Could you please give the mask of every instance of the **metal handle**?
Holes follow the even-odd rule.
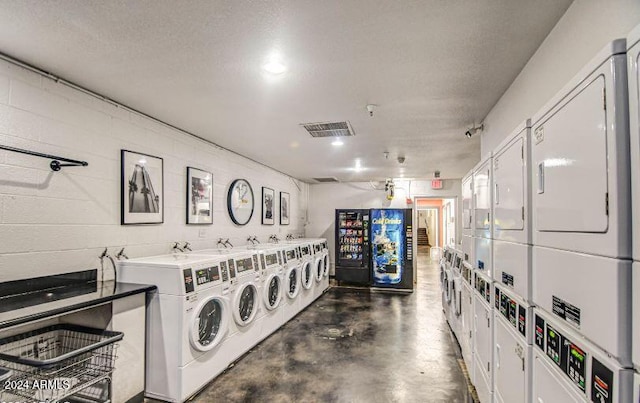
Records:
[[[499,344],[496,344],[496,368],[499,369],[500,367],[500,354],[501,348]]]
[[[544,193],[544,161],[538,164],[538,184],[537,193],[540,194]]]
[[[494,196],[495,200],[495,204],[498,205],[499,203],[499,186],[497,182],[495,185],[495,192]]]

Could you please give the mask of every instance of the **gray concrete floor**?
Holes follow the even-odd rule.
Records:
[[[193,398],[196,402],[471,402],[467,381],[461,367],[458,347],[442,313],[439,284],[439,271],[436,263],[431,262],[427,254],[420,253],[418,259],[418,284],[414,294],[402,295],[370,292],[364,289],[333,287],[304,311],[256,347]]]

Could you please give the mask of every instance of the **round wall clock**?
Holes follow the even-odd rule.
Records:
[[[228,192],[227,203],[228,210],[231,220],[238,225],[246,225],[251,219],[254,209],[254,197],[252,189],[248,181],[241,179],[237,179],[232,182]]]

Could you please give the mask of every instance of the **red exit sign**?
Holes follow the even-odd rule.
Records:
[[[435,179],[431,181],[431,185],[432,189],[442,189],[443,184],[441,179]]]

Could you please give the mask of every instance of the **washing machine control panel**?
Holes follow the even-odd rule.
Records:
[[[314,244],[313,248],[314,250],[314,254],[318,254],[318,253],[322,252],[323,248],[322,244]]]
[[[535,315],[535,321],[536,325],[535,332],[535,343],[537,347],[541,349],[582,392],[586,392],[587,373],[586,369],[587,365],[588,355],[585,350],[538,315]],[[601,384],[606,384],[607,391],[611,392],[613,374],[611,372],[611,376],[603,375],[607,380],[601,382]],[[595,401],[609,402],[612,400],[594,400]],[[594,364],[598,362],[595,358],[591,360]],[[610,372],[606,367],[602,366],[605,370]],[[609,399],[613,396],[609,395]]]
[[[304,246],[300,248],[302,257],[303,256],[307,256],[311,255],[311,250],[309,246]]]
[[[220,271],[218,265],[213,265],[215,266],[201,268],[195,270],[196,283],[198,286],[213,282],[220,280]]]
[[[236,268],[235,263],[233,259],[229,259],[228,262],[228,266],[231,280],[233,281],[236,277]]]
[[[494,296],[496,310],[524,337],[526,338],[527,321],[527,308],[511,297],[498,287],[495,287]]]
[[[297,259],[296,249],[290,249],[285,251],[285,263],[288,261],[295,260]]]
[[[491,286],[490,282],[485,281],[481,276],[478,276],[475,272],[474,274],[476,291],[490,304],[491,302]]]
[[[265,269],[279,264],[278,259],[278,254],[274,252],[275,253],[271,253],[263,255],[262,256],[263,264],[263,268]]]
[[[235,260],[236,267],[237,271],[238,274],[249,271],[253,271],[254,269],[254,263],[253,258],[249,257],[247,258],[239,258]],[[231,260],[230,263],[232,262]]]

